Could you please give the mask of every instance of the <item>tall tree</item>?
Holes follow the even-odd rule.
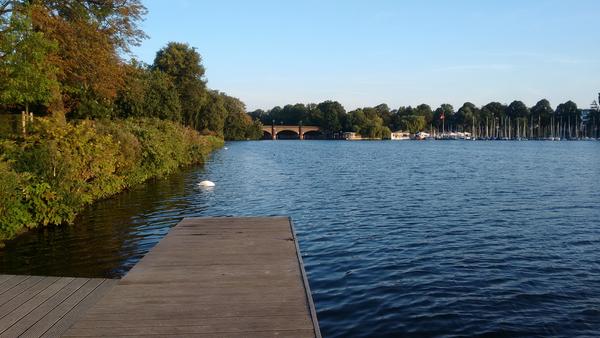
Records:
[[[453,121],[456,125],[462,127],[462,130],[470,130],[474,122],[476,123],[479,116],[479,110],[473,103],[469,102],[465,102],[457,112],[454,116]]]
[[[216,116],[214,104],[218,104],[214,94],[207,93],[204,78],[205,70],[201,62],[202,58],[196,49],[184,43],[170,42],[163,48],[157,52],[152,68],[169,75],[177,88],[182,106],[183,119],[186,124],[201,130],[212,124],[209,119]],[[216,125],[220,125],[220,122],[214,121]]]
[[[430,106],[426,104],[419,104],[415,109],[415,115],[424,117],[426,125],[432,124],[433,120],[433,112]]]
[[[56,44],[46,38],[43,33],[34,31],[28,7],[25,7],[12,13],[7,29],[0,39],[0,74],[2,81],[0,81],[0,100],[7,105],[18,105],[23,107],[28,114],[32,104],[48,105],[50,101],[59,99],[59,86],[56,76],[57,69],[47,61],[50,53],[56,50]]]
[[[447,104],[441,104],[440,107],[436,108],[436,109],[433,114],[433,122],[436,127],[439,128],[443,126],[449,126],[447,121],[451,120],[454,114],[455,114],[454,109],[452,105],[445,103]]]
[[[120,54],[128,51],[131,45],[137,45],[145,36],[138,26],[146,10],[139,0],[67,0],[63,1],[45,0],[21,0],[20,3],[31,3],[33,23],[36,30],[42,32],[50,39],[57,42],[59,47],[51,59],[53,65],[59,69],[58,78],[61,84],[61,91],[66,110],[74,112],[75,117],[86,117],[78,111],[81,105],[95,105],[110,106],[122,84],[124,74]]]
[[[511,102],[511,104],[507,107],[506,112],[507,115],[512,119],[522,118],[526,118],[528,116],[529,110],[525,104],[521,101],[516,100],[516,101]]]
[[[323,132],[329,137],[334,133],[339,131],[342,127],[340,120],[346,113],[344,108],[339,102],[335,101],[327,101],[318,103],[317,108],[322,114],[322,118],[320,122],[320,126]]]
[[[535,104],[531,109],[531,114],[534,119],[538,119],[542,124],[547,125],[551,120],[552,115],[553,116],[554,112],[548,100],[542,99]]]

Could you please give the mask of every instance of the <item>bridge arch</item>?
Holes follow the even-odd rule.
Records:
[[[320,135],[320,128],[317,126],[291,125],[266,125],[262,127],[263,131],[263,139],[270,139],[274,140],[279,139],[304,139],[307,134],[310,139],[320,138],[316,135]]]
[[[273,138],[273,137],[270,131],[268,131],[264,130],[264,127],[263,130],[263,135],[262,139],[265,140],[272,140]]]
[[[285,129],[281,129],[283,130],[278,130],[276,133],[276,137],[277,139],[286,140],[295,140],[300,139],[300,135],[298,131],[299,130]]]
[[[311,140],[318,139],[323,139],[324,137],[323,133],[319,130],[311,130],[304,132],[303,139],[307,139],[308,140],[313,139]]]

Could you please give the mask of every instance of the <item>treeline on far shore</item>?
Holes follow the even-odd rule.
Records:
[[[403,131],[410,133],[426,132],[438,135],[451,132],[468,132],[479,138],[496,139],[533,138],[537,139],[554,138],[600,138],[600,112],[597,108],[584,110],[578,108],[572,100],[560,104],[554,109],[547,99],[541,99],[533,107],[529,107],[521,101],[514,101],[508,105],[494,101],[480,107],[467,101],[457,111],[451,104],[443,104],[433,110],[428,104],[421,104],[415,107],[403,106],[393,110],[386,104],[356,109],[348,112],[338,101],[327,101],[316,104],[297,104],[281,107],[277,106],[269,110],[256,110],[249,113],[254,119],[260,120],[263,125],[279,124],[294,125],[300,124],[320,126],[324,138],[337,138],[344,132],[355,132],[364,138],[373,139],[389,139],[392,132]]]

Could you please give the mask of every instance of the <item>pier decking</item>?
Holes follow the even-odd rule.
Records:
[[[117,280],[78,278],[1,275],[0,276],[0,337],[59,337],[89,308],[113,286],[117,283]]]
[[[291,222],[287,217],[249,218],[223,218],[187,218],[176,226],[115,286],[90,309],[66,332],[64,336],[207,336],[246,337],[250,336],[307,337],[320,337],[316,315]]]

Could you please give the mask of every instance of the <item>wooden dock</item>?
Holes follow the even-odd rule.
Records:
[[[304,337],[321,337],[313,303],[291,221],[288,217],[248,218],[223,218],[187,218],[176,226],[115,286],[66,331],[65,336],[166,336],[247,337],[251,336]]]
[[[117,282],[116,280],[79,278],[27,276],[0,275],[0,337],[58,337],[64,334],[70,326]]]

